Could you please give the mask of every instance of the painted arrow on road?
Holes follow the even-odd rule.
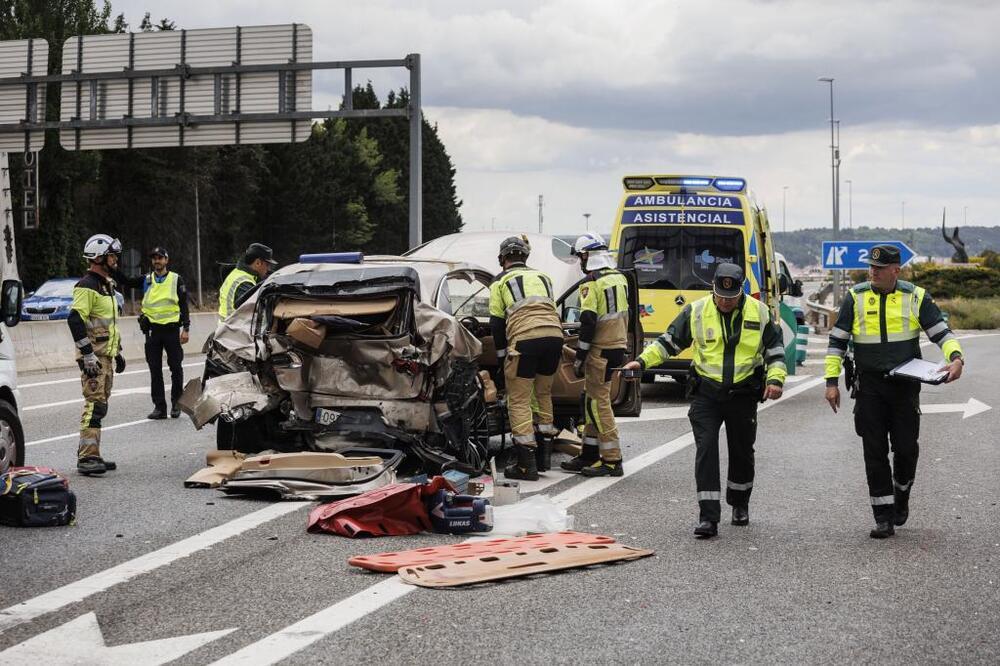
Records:
[[[175,660],[203,646],[236,630],[235,628],[211,632],[109,647],[106,644],[95,613],[91,612],[14,646],[0,653],[0,663],[42,663],[63,664],[76,663],[99,664],[109,666],[143,664],[150,666],[159,666]]]
[[[942,413],[953,412],[963,412],[963,420],[991,409],[992,407],[973,398],[970,398],[967,403],[951,404],[921,404],[920,408],[922,414]]]

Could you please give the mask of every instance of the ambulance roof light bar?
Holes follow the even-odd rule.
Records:
[[[648,190],[657,184],[669,187],[678,187],[683,190],[688,188],[703,189],[712,189],[723,192],[743,192],[746,188],[746,180],[742,178],[699,176],[682,175],[684,176],[628,176],[623,179],[623,184],[626,190]]]

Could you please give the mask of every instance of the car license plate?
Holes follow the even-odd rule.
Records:
[[[341,414],[340,412],[326,408],[316,408],[315,413],[315,420],[318,425],[327,426],[333,425],[339,418]]]
[[[49,315],[39,314],[29,314],[29,319],[33,321],[38,321],[49,320]]]
[[[672,381],[672,379],[669,375],[665,374],[658,374],[654,376],[654,383],[663,383]]]

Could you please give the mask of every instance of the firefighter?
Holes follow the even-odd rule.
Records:
[[[868,258],[869,281],[854,286],[847,293],[830,334],[824,373],[827,383],[825,398],[835,413],[840,405],[839,377],[849,341],[853,340],[855,372],[853,384],[855,430],[862,439],[870,500],[876,525],[869,535],[877,540],[894,535],[894,527],[904,525],[908,519],[910,492],[914,481],[919,449],[919,382],[889,376],[888,372],[902,363],[921,356],[919,338],[921,330],[940,347],[947,362],[947,382],[960,379],[964,365],[963,350],[930,295],[922,288],[898,279],[900,271],[900,251],[895,245],[875,245]],[[890,438],[894,462],[889,462]]]
[[[83,475],[99,475],[116,468],[116,463],[102,459],[100,448],[102,420],[108,410],[108,400],[113,386],[113,375],[124,371],[126,363],[121,351],[121,340],[117,322],[117,303],[115,295],[115,284],[110,275],[116,269],[121,248],[120,242],[103,233],[89,237],[84,246],[83,255],[89,262],[89,270],[74,287],[72,304],[68,324],[76,347],[77,361],[82,373],[82,387],[84,406],[81,420],[76,469]]]
[[[539,437],[549,442],[555,435],[551,389],[561,356],[563,341],[561,324],[556,310],[551,279],[542,272],[527,267],[525,263],[530,253],[530,246],[524,236],[507,238],[500,245],[498,260],[503,270],[490,285],[490,324],[507,393],[507,405],[511,431],[515,445],[516,461],[505,469],[505,478],[537,481],[539,472],[536,452]],[[533,420],[532,394],[537,404]]]
[[[220,321],[225,319],[251,294],[258,283],[267,277],[277,264],[273,259],[273,253],[270,247],[259,243],[252,243],[248,247],[243,257],[238,261],[236,266],[227,276],[220,287],[218,316]]]
[[[167,415],[162,364],[165,351],[171,375],[171,406],[169,414],[171,418],[179,418],[180,412],[177,402],[183,391],[183,345],[189,341],[190,317],[186,286],[180,275],[168,270],[169,254],[166,248],[157,245],[149,254],[153,269],[149,274],[136,278],[129,278],[117,270],[113,274],[116,282],[130,288],[142,290],[143,294],[139,324],[145,338],[145,354],[151,377],[151,396],[154,408],[147,418],[152,419],[166,419]]]
[[[693,533],[699,538],[716,537],[721,510],[721,494],[719,476],[719,430],[725,423],[729,457],[726,500],[732,507],[732,524],[741,526],[749,524],[749,502],[754,480],[754,450],[758,401],[781,398],[786,372],[781,329],[775,324],[766,305],[744,293],[744,271],[737,265],[723,262],[717,266],[713,281],[713,294],[686,305],[664,333],[635,360],[625,365],[628,370],[655,367],[693,344],[694,354],[688,380],[689,414],[696,446],[695,471],[700,520]]]
[[[560,465],[564,470],[581,473],[586,476],[623,476],[622,455],[611,400],[611,382],[613,370],[623,366],[627,351],[628,282],[624,275],[617,271],[607,245],[598,234],[589,232],[577,239],[572,253],[580,259],[581,268],[587,277],[578,286],[581,325],[574,369],[577,377],[585,377],[585,403],[583,446],[580,455]]]

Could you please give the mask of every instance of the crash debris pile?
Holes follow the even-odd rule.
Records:
[[[400,451],[359,447],[351,447],[338,453],[312,452],[267,454],[249,457],[236,451],[212,451],[207,456],[207,467],[197,472],[185,481],[185,486],[191,488],[217,488],[228,494],[240,494],[292,500],[312,500],[329,497],[355,495],[393,483],[396,479],[395,472],[403,457]]]

